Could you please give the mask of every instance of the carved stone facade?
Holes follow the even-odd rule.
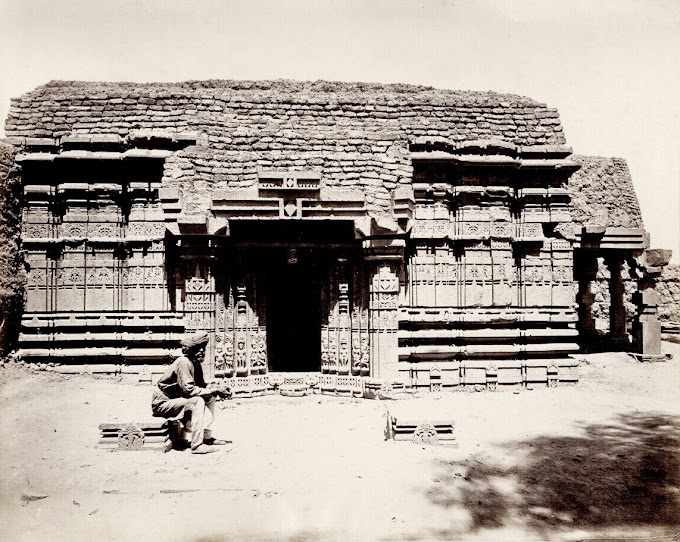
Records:
[[[230,379],[237,396],[257,395],[274,389],[294,395],[305,386],[326,392],[360,395],[368,388],[389,394],[399,380],[437,391],[446,386],[469,385],[490,387],[539,382],[551,385],[578,380],[573,354],[590,329],[589,282],[592,278],[592,257],[605,258],[612,278],[612,334],[625,341],[620,265],[637,259],[641,294],[634,345],[652,352],[655,311],[652,280],[659,265],[643,261],[648,244],[642,230],[629,232],[624,251],[618,250],[613,229],[596,245],[588,232],[573,227],[569,176],[579,168],[564,140],[557,112],[527,98],[486,93],[459,93],[403,86],[325,86],[319,84],[214,82],[205,86],[186,83],[162,89],[140,85],[49,84],[14,102],[6,128],[20,152],[25,197],[22,236],[29,273],[20,352],[23,359],[110,365],[120,372],[132,367],[148,379],[172,358],[180,332],[205,329],[211,337],[205,366],[207,376]]]

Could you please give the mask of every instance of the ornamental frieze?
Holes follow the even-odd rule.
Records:
[[[45,224],[25,223],[25,221],[22,225],[22,236],[25,238],[46,238],[50,237],[51,233],[51,225],[44,223]]]
[[[61,237],[66,238],[85,238],[87,235],[87,223],[63,223],[59,228],[59,232]]]

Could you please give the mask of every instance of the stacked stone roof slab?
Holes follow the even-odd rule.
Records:
[[[557,110],[522,96],[484,92],[441,90],[422,86],[327,82],[276,81],[194,81],[179,83],[99,83],[54,81],[13,100],[6,123],[6,135],[14,139],[42,137],[57,138],[74,134],[116,134],[124,139],[135,133],[173,132],[196,132],[198,142],[167,160],[164,184],[184,190],[187,209],[202,207],[201,194],[208,190],[253,186],[257,182],[257,170],[313,170],[321,172],[324,185],[359,189],[366,194],[366,204],[371,215],[389,211],[393,190],[400,184],[410,184],[413,170],[407,146],[419,137],[442,138],[450,142],[494,139],[520,146],[563,145],[565,141]]]
[[[637,228],[644,228],[641,211],[627,163],[624,159],[615,157],[608,157],[572,155],[571,159],[582,167],[569,178],[569,187],[572,195],[573,213],[574,222],[580,225],[592,225],[612,227]]]
[[[166,132],[170,134],[195,133],[199,142],[167,159],[165,185],[183,189],[188,209],[200,209],[204,203],[200,195],[218,189],[247,187],[255,185],[259,170],[313,170],[321,172],[325,186],[360,188],[367,196],[367,205],[373,215],[389,209],[392,191],[400,184],[409,184],[413,175],[408,145],[423,139],[450,141],[497,140],[520,146],[561,145],[566,143],[557,110],[527,97],[489,92],[446,90],[417,85],[327,82],[210,80],[173,83],[104,83],[54,80],[13,100],[5,128],[9,140],[21,144],[33,138],[63,139],[74,134],[115,135],[122,139]],[[644,228],[639,205],[627,165],[621,158],[574,155],[570,157],[582,167],[570,177],[574,223],[564,232],[569,238],[583,225],[636,228]]]

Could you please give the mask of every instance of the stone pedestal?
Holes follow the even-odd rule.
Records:
[[[634,328],[634,336],[635,348],[640,354],[652,356],[661,355],[661,325],[657,315],[658,310],[659,294],[655,291],[653,287],[649,287],[637,294],[638,316]]]
[[[661,326],[658,316],[659,295],[655,288],[657,280],[661,274],[663,267],[669,263],[672,254],[670,250],[660,250],[653,249],[644,251],[641,261],[641,275],[639,279],[639,290],[635,297],[637,312],[633,330],[635,351],[643,355],[643,359],[647,356],[651,358],[662,355],[661,346]]]

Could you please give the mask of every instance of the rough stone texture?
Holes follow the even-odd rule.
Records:
[[[57,137],[72,133],[100,133],[125,135],[138,130],[198,131],[200,143],[168,161],[165,183],[186,190],[188,208],[201,206],[210,189],[255,185],[258,169],[309,169],[323,172],[324,183],[329,186],[356,186],[367,193],[367,209],[375,215],[389,210],[391,192],[398,184],[409,184],[413,170],[407,152],[408,142],[419,136],[444,137],[453,141],[494,138],[520,145],[564,144],[565,140],[557,111],[526,97],[498,93],[440,90],[422,86],[327,82],[277,81],[210,81],[167,84],[52,82],[13,100],[5,128],[9,137]]]
[[[591,283],[591,290],[594,296],[592,307],[592,312],[595,323],[595,327],[598,333],[603,334],[609,332],[609,309],[611,301],[609,286],[610,273],[602,258],[597,258],[598,268],[595,280]]]
[[[680,265],[676,264],[672,264],[665,267],[661,276],[657,283],[656,289],[660,296],[659,315],[661,320],[666,321],[680,322]]]
[[[23,289],[25,285],[25,278],[19,246],[19,238],[21,217],[20,210],[20,201],[21,185],[18,169],[14,164],[16,148],[0,140],[0,355],[6,353],[16,335],[20,313],[23,305]]]
[[[582,167],[569,178],[568,187],[571,191],[573,208],[572,212],[573,224],[560,225],[559,230],[565,237],[573,238],[583,225],[589,225],[613,227],[644,228],[640,207],[626,161],[622,158],[574,155],[570,157]]]

